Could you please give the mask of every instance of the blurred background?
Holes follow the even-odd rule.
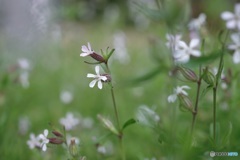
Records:
[[[118,151],[117,138],[111,136],[101,141],[100,145],[107,146],[109,151],[99,152],[94,140],[105,135],[107,131],[103,128],[97,118],[98,113],[104,115],[115,121],[114,117],[109,85],[105,85],[103,90],[88,87],[90,80],[85,77],[89,73],[94,73],[94,66],[84,63],[85,59],[91,61],[91,59],[79,57],[81,46],[90,42],[93,49],[98,53],[108,47],[116,49],[110,63],[113,81],[115,88],[117,105],[119,108],[120,120],[122,124],[127,120],[134,117],[138,107],[143,104],[153,108],[160,117],[160,128],[165,128],[161,134],[167,133],[170,137],[164,137],[167,143],[159,143],[159,133],[147,128],[137,125],[133,125],[126,130],[124,140],[127,159],[153,160],[158,159],[184,159],[188,158],[205,159],[209,158],[208,153],[211,149],[209,142],[209,126],[212,120],[211,109],[211,98],[201,102],[203,107],[199,115],[196,127],[197,142],[194,151],[190,153],[185,153],[185,149],[181,147],[181,141],[183,141],[191,123],[191,114],[180,112],[176,104],[170,106],[166,99],[178,82],[169,76],[169,72],[172,68],[173,64],[165,46],[166,40],[165,33],[181,33],[186,34],[188,22],[193,18],[198,17],[200,13],[205,13],[207,18],[205,35],[208,43],[216,37],[220,30],[225,29],[225,24],[220,18],[220,14],[224,11],[233,11],[236,0],[219,0],[215,1],[199,0],[50,0],[0,0],[0,149],[0,159],[67,159],[67,154],[62,147],[50,145],[48,151],[43,153],[37,150],[31,150],[27,144],[30,133],[40,134],[46,128],[51,129],[49,123],[61,129],[60,119],[70,112],[82,122],[70,134],[80,139],[80,153],[90,159],[117,159]],[[234,129],[229,144],[218,150],[233,151],[240,151],[238,143],[240,130],[238,126],[240,97],[236,88],[240,87],[239,83],[235,83],[230,91],[232,98],[226,100],[226,96],[222,91],[219,96],[223,103],[220,103],[218,120],[223,123],[223,129],[228,128],[229,120],[233,125]],[[226,67],[232,68],[231,58],[227,57]],[[219,47],[215,42],[208,50]],[[190,93],[195,93],[193,88]],[[175,137],[179,138],[177,143]]]

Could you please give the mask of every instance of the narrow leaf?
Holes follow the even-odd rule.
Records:
[[[127,127],[131,125],[136,123],[136,120],[132,118],[128,120],[124,123],[124,124],[122,128],[123,131],[126,127]]]

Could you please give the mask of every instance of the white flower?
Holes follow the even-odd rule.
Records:
[[[200,42],[200,40],[198,39],[192,39],[190,42],[189,46],[183,41],[179,41],[177,47],[178,45],[178,47],[174,53],[173,51],[173,58],[174,58],[176,62],[183,63],[187,63],[189,60],[191,55],[197,57],[198,57],[202,54],[201,53],[198,49],[194,49],[197,48],[199,46]]]
[[[233,44],[231,44],[227,47],[231,50],[234,50],[233,59],[233,61],[235,64],[240,63],[240,34],[238,33],[233,33],[235,34],[231,34],[231,38],[233,42]]]
[[[60,94],[60,98],[63,103],[65,104],[69,104],[73,99],[73,94],[71,92],[67,91],[62,91]]]
[[[188,86],[179,86],[181,87],[177,86],[174,90],[174,93],[172,95],[168,96],[168,102],[171,103],[175,102],[177,98],[177,96],[180,94],[182,94],[186,96],[189,94],[183,89],[190,89],[190,87]]]
[[[43,151],[46,151],[47,149],[47,144],[49,143],[49,139],[47,138],[48,132],[48,131],[49,130],[45,129],[43,134],[40,134],[39,137],[41,141],[41,147]]]
[[[100,144],[97,148],[97,152],[104,155],[111,155],[113,151],[113,146],[111,142],[109,141],[108,140],[105,144],[101,145]]]
[[[98,83],[98,88],[101,89],[102,89],[102,81],[106,81],[107,79],[107,77],[105,76],[100,75],[99,70],[100,72],[100,68],[101,67],[97,66],[95,68],[96,75],[92,74],[87,74],[87,77],[90,78],[94,78],[94,80],[90,82],[89,87],[93,88],[95,85],[97,81]]]
[[[40,139],[38,136],[36,138],[35,134],[31,133],[30,136],[30,140],[27,141],[27,143],[30,149],[34,149],[36,147],[40,147],[41,146]]]
[[[146,105],[142,105],[138,107],[136,115],[136,118],[140,124],[151,127],[155,127],[156,124],[160,121],[160,117],[159,116],[155,111],[151,109],[147,106]]]
[[[226,27],[229,29],[236,29],[240,30],[240,3],[239,3],[235,5],[235,9],[234,12],[236,13],[234,13],[227,11],[226,11],[221,14],[221,18],[226,21]]]
[[[25,135],[28,131],[30,126],[30,122],[28,117],[20,117],[18,123],[18,129],[20,134]]]
[[[78,125],[80,121],[79,119],[74,117],[72,113],[68,112],[70,113],[67,113],[65,118],[62,118],[59,120],[60,124],[64,126],[66,130],[71,130]]]
[[[167,34],[166,37],[167,40],[166,45],[168,48],[173,50],[174,51],[178,48],[178,44],[182,37],[181,35],[177,34],[178,35]]]
[[[82,47],[82,53],[79,55],[83,57],[88,56],[91,54],[95,53],[94,52],[91,48],[91,46],[89,42],[88,43],[88,47],[84,45]]]
[[[29,70],[30,68],[30,64],[28,60],[28,59],[25,58],[21,58],[16,61],[18,61],[18,65],[21,69],[25,70]]]
[[[190,30],[199,30],[205,23],[206,19],[206,15],[203,13],[201,13],[198,18],[194,19],[193,19],[189,22],[188,26]]]

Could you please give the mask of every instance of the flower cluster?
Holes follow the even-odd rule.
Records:
[[[107,67],[108,70],[108,60],[114,51],[114,49],[109,52],[107,51],[101,55],[97,54],[92,48],[89,42],[88,45],[88,46],[83,45],[82,48],[82,53],[79,55],[82,57],[90,56],[91,57],[98,62],[94,63],[86,62],[89,64],[97,64],[104,63]],[[100,74],[100,66],[98,65],[96,66],[95,67],[95,73],[97,74],[90,74],[92,73],[87,74],[88,79],[89,78],[93,78],[94,79],[90,82],[89,87],[92,88],[94,87],[97,82],[97,85],[100,90],[101,89],[103,88],[103,83],[112,81],[111,80],[111,77],[109,73]]]
[[[49,139],[47,138],[48,134],[48,130],[46,129],[45,129],[43,134],[39,134],[38,136],[34,136],[36,135],[32,133],[30,135],[30,140],[27,141],[27,143],[30,149],[39,148],[40,148],[44,151],[48,150],[47,149],[47,144],[49,143]]]
[[[234,51],[233,56],[233,61],[235,64],[240,63],[240,3],[239,3],[235,5],[235,8],[234,13],[230,12],[231,11],[226,11],[221,14],[221,18],[226,21],[226,27],[230,30],[234,32],[231,35],[231,39],[233,43],[228,46],[228,49]]]

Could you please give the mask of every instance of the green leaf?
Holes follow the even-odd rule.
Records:
[[[225,135],[223,136],[222,141],[222,145],[225,146],[229,141],[232,131],[232,124],[230,121],[229,124],[228,129]]]
[[[128,120],[124,123],[124,124],[122,128],[123,131],[126,127],[127,127],[131,125],[136,123],[136,120],[132,118]]]
[[[107,59],[107,60],[111,57],[115,50],[116,49],[112,49],[110,52],[109,54],[108,52]]]

